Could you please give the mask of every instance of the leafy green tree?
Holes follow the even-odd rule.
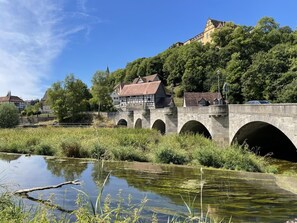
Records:
[[[163,77],[164,76],[163,73],[163,63],[160,56],[153,56],[155,57],[148,58],[147,68],[146,73],[148,75],[157,74],[155,73],[159,74],[159,77],[163,80],[164,80]]]
[[[0,128],[11,128],[16,127],[19,123],[19,113],[17,108],[14,104],[6,103],[2,103],[4,104],[0,104]]]
[[[77,118],[81,112],[87,111],[88,105],[88,101],[91,97],[91,95],[88,89],[86,84],[85,84],[80,80],[75,78],[74,75],[70,74],[65,78],[64,82],[64,86],[66,90],[66,101],[68,114],[70,114],[72,121],[76,121]]]
[[[185,91],[194,92],[200,92],[204,91],[204,82],[206,78],[205,70],[204,70],[203,66],[200,66],[203,64],[201,60],[203,60],[201,58],[197,57],[193,59],[190,59],[186,64],[186,69],[184,74],[182,78],[182,84],[183,88]]]
[[[116,85],[118,83],[123,83],[125,79],[126,74],[126,70],[124,69],[119,69],[111,73],[110,77],[114,79],[114,83],[112,84]]]
[[[168,76],[167,80],[167,84],[169,85],[173,85],[174,86],[181,82],[182,78],[185,68],[184,69],[185,64],[185,60],[183,60],[182,56],[178,50],[177,48],[171,55],[167,57],[164,64],[163,69],[166,74],[166,76]]]
[[[138,69],[142,61],[146,59],[147,58],[140,58],[132,62],[127,64],[126,68],[126,72],[125,81],[126,82],[128,83],[133,81],[138,75]]]
[[[41,103],[39,102],[38,102],[33,105],[27,105],[25,109],[24,108],[24,112],[27,116],[36,115],[40,114]]]
[[[57,117],[60,123],[61,122],[67,117],[68,117],[68,111],[66,101],[66,90],[63,85],[63,82],[57,82],[53,84],[52,84],[51,88],[48,89],[47,94],[47,98],[46,102],[51,108]]]
[[[79,120],[81,116],[81,112],[87,111],[88,101],[91,97],[91,95],[86,85],[80,80],[75,78],[73,74],[69,74],[63,82],[55,82],[52,86],[48,91],[48,95],[47,102],[51,107],[54,112],[57,116],[59,121],[61,122],[69,119],[74,122]]]
[[[278,102],[285,103],[297,103],[297,76],[296,74],[296,78],[290,83],[285,86],[279,93],[278,98]]]
[[[108,82],[108,78],[106,77],[106,73],[102,71],[97,71],[94,75],[92,81],[93,86],[92,84],[91,92],[93,96],[92,103],[98,105],[98,111],[109,111],[113,110],[113,105],[112,100],[110,95],[113,89],[111,85]]]
[[[147,58],[145,59],[140,63],[138,67],[137,76],[138,76],[142,77],[147,75],[147,71],[148,63],[149,59]]]
[[[243,60],[241,60],[240,53],[234,53],[231,57],[231,59],[228,63],[226,69],[226,83],[227,81],[229,87],[228,98],[229,103],[242,103],[244,100],[242,93],[242,90],[241,85],[242,87],[241,77],[245,70],[248,66],[248,62]]]
[[[235,28],[235,24],[230,22],[227,22],[224,27],[221,28],[214,31],[214,33],[212,33],[212,40],[216,46],[223,47],[225,47],[233,38],[232,33],[233,33]]]

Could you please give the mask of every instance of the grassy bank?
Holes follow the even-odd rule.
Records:
[[[245,148],[238,146],[233,146],[222,148],[211,141],[198,135],[170,135],[162,136],[156,131],[146,129],[104,128],[69,128],[43,127],[45,128],[21,129],[5,129],[0,131],[0,151],[4,152],[47,155],[66,157],[74,157],[104,159],[111,160],[134,161],[161,163],[186,164],[198,164],[218,168],[224,168],[234,170],[241,170],[257,172],[272,172],[276,170],[268,164],[266,158],[257,156]]]

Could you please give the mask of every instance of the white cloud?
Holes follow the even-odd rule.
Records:
[[[63,1],[41,0],[0,0],[0,92],[0,96],[4,96],[10,90],[13,95],[17,95],[25,99],[41,98],[45,90],[44,80],[48,78],[49,72],[54,59],[56,59],[63,50],[68,42],[69,36],[82,31],[89,32],[89,27],[91,23],[98,22],[98,17],[96,20],[87,14],[86,5],[86,0],[79,0],[77,8],[81,11],[74,11],[70,12],[64,9]]]

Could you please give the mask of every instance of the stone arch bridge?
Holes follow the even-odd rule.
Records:
[[[231,104],[229,105],[216,105],[204,107],[178,107],[148,110],[138,110],[126,112],[121,112],[109,114],[109,117],[113,120],[116,125],[123,125],[132,128],[145,128],[156,129],[163,133],[184,133],[189,132],[202,134],[207,137],[222,144],[229,144],[233,143],[246,144],[255,149],[260,148],[256,152],[264,155],[271,154],[281,158],[297,161],[297,155],[296,151],[297,145],[297,104],[286,104],[252,105],[244,104],[236,105]]]

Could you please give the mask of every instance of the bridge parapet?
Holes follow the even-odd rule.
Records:
[[[228,105],[211,105],[213,106],[209,106],[209,115],[215,117],[221,117],[228,116]]]
[[[229,107],[229,113],[242,114],[252,114],[250,115],[259,114],[265,115],[282,116],[288,116],[292,117],[293,116],[297,116],[297,104],[271,104],[259,105],[239,104],[230,104]]]
[[[202,106],[184,107],[178,107],[178,114],[183,113],[194,114],[192,113],[206,114],[210,116],[218,117],[223,116],[227,116],[228,114],[228,106],[226,105],[213,105],[209,106]]]

